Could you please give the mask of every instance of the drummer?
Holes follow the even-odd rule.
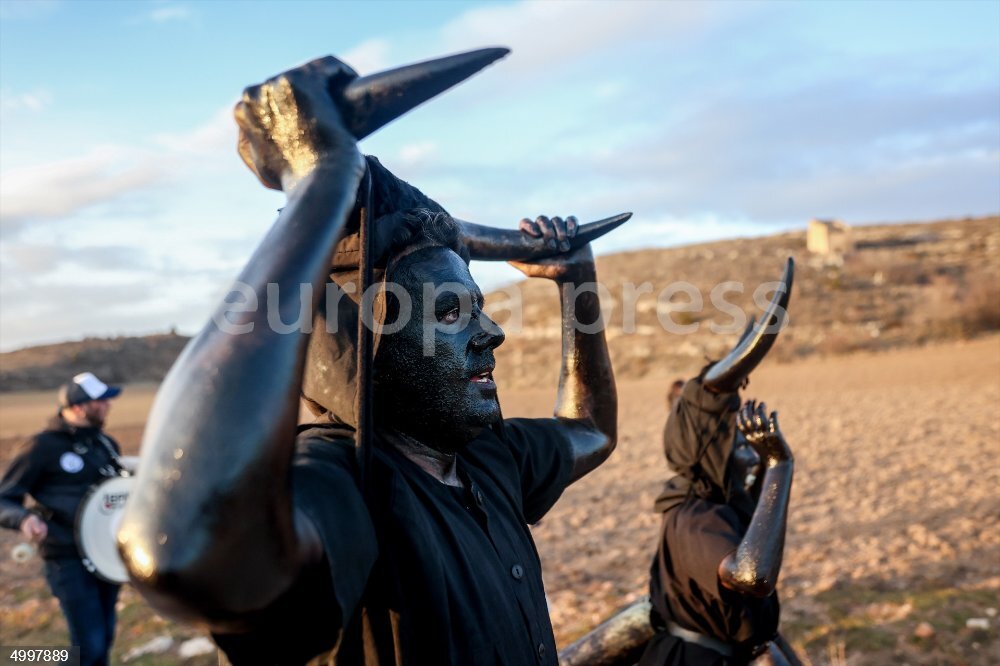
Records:
[[[123,474],[119,445],[102,430],[110,409],[110,400],[120,393],[120,387],[107,385],[90,372],[83,372],[59,389],[58,411],[43,430],[28,441],[0,480],[0,526],[17,530],[33,542],[39,543],[47,581],[67,620],[72,645],[80,647],[81,666],[108,664],[115,628],[115,606],[120,586],[100,580],[84,566],[74,538],[74,519],[81,501],[91,487],[105,479]],[[24,501],[29,494],[35,502],[31,509],[25,508]]]

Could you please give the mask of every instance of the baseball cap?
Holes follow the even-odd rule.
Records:
[[[110,386],[101,381],[93,374],[89,372],[84,372],[73,377],[72,381],[59,388],[59,405],[64,408],[94,400],[101,400],[113,398],[120,394],[122,388],[115,386]]]

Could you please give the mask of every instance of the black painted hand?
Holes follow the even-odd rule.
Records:
[[[352,69],[335,58],[327,56],[275,76],[261,84],[245,88],[241,101],[235,106],[234,115],[240,128],[239,153],[244,161],[266,187],[288,191],[323,163],[333,159],[345,159],[360,169],[362,164],[355,139],[344,126],[334,98],[357,75]]]
[[[527,218],[522,219],[519,224],[519,230],[524,234],[534,238],[541,239],[550,249],[565,252],[570,249],[569,239],[573,238],[577,233],[578,223],[575,216],[570,216],[565,219],[558,217],[549,218],[545,216],[539,216],[533,221]]]
[[[508,262],[529,277],[538,277],[561,281],[592,281],[595,272],[593,254],[589,243],[571,252],[533,261],[514,261]],[[539,216],[533,221],[526,218],[521,220],[519,228],[523,234],[537,239],[551,249],[566,252],[570,249],[569,240],[577,234],[578,224],[574,215],[566,218]]]
[[[767,466],[772,466],[780,462],[793,460],[793,455],[779,428],[777,417],[777,412],[772,412],[768,417],[765,403],[758,405],[753,401],[747,401],[737,415],[737,427],[751,445],[755,449]]]

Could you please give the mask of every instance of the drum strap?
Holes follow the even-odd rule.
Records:
[[[103,446],[110,458],[117,476],[131,476],[130,472],[124,466],[119,455],[111,441],[107,436],[102,433],[98,433],[97,437]]]

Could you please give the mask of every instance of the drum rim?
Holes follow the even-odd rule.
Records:
[[[106,485],[123,480],[130,489],[134,483],[134,477],[126,476],[112,476],[92,485],[81,499],[74,520],[74,539],[77,546],[81,561],[92,574],[105,582],[113,584],[120,585],[128,582],[127,571],[122,560],[122,568],[126,578],[119,580],[108,576],[101,572],[84,545],[83,533],[81,526],[85,510],[90,500]]]

